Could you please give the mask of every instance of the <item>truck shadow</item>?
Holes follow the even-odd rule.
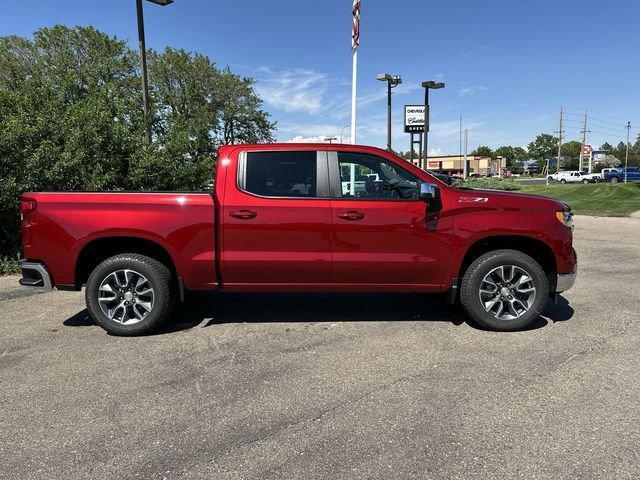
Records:
[[[190,293],[187,303],[178,306],[164,326],[154,334],[164,334],[228,323],[283,323],[302,322],[311,323],[409,321],[449,322],[457,326],[466,323],[476,329],[483,329],[470,321],[460,306],[447,304],[441,295],[413,294],[361,293],[222,293]],[[550,322],[566,321],[572,318],[574,311],[562,296],[555,305],[550,302],[543,314],[527,330],[542,328]],[[65,326],[89,326],[94,325],[86,309],[64,321]]]

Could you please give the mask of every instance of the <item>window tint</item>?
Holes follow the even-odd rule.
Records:
[[[370,155],[339,152],[338,157],[340,174],[342,198],[387,199],[417,199],[419,195],[419,179],[411,174],[384,159]]]
[[[248,152],[246,156],[246,168],[244,186],[246,191],[263,196],[288,197],[316,197],[317,155],[315,151],[273,151],[271,152]]]

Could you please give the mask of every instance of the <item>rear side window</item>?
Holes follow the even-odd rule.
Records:
[[[262,196],[273,197],[317,197],[317,153],[313,151],[272,151],[270,152],[247,152],[244,183],[241,187],[248,192]]]

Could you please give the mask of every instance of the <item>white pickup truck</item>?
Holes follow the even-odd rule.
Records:
[[[563,171],[547,176],[548,179],[560,182],[564,184],[567,183],[584,183],[584,184],[597,182],[602,180],[601,175],[596,173],[589,173],[578,171]]]

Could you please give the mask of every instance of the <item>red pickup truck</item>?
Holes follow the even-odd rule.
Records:
[[[521,329],[537,317],[550,297],[573,286],[578,262],[572,244],[572,215],[567,205],[549,198],[504,192],[454,188],[389,152],[371,147],[329,144],[268,144],[222,146],[219,153],[213,193],[130,193],[126,192],[26,193],[21,197],[23,259],[21,285],[79,291],[84,285],[87,308],[94,320],[110,333],[124,335],[146,334],[166,319],[177,300],[184,300],[185,291],[220,290],[233,291],[357,291],[446,292],[449,302],[459,299],[469,315],[484,327],[499,330]]]

